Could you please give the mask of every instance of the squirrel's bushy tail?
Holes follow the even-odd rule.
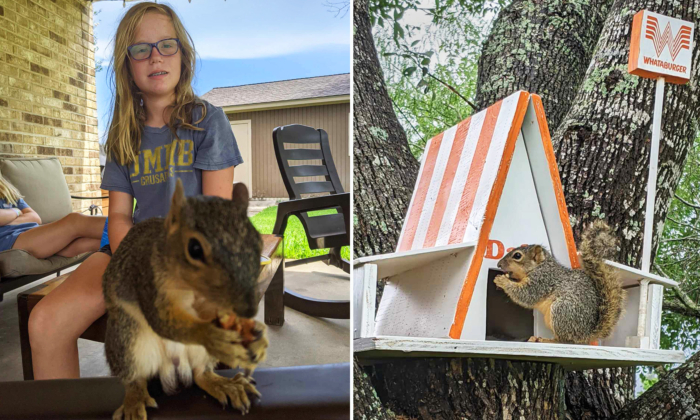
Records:
[[[612,234],[611,228],[603,221],[597,220],[584,231],[580,247],[583,264],[583,268],[587,275],[595,281],[600,299],[598,325],[595,333],[597,338],[603,338],[609,336],[622,314],[625,293],[622,288],[616,271],[604,263],[604,259],[611,257],[617,246],[617,240]]]

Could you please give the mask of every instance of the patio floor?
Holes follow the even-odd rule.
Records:
[[[350,362],[350,320],[335,320],[311,317],[285,307],[285,324],[280,327],[270,327],[268,332],[270,343],[267,359],[259,367],[277,367],[346,362]],[[311,297],[329,299],[349,299],[350,293],[349,275],[336,268],[319,262],[285,269],[285,283],[288,288]],[[21,361],[17,307],[17,294],[48,279],[43,279],[6,294],[0,305],[0,381],[14,381],[23,379]],[[80,339],[79,346],[81,377],[109,376],[109,369],[106,363],[103,344]],[[256,318],[261,322],[264,317],[264,300]]]

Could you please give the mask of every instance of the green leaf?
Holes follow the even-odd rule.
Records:
[[[421,61],[421,65],[424,66],[429,66],[430,64],[430,58],[425,58]]]
[[[412,66],[407,68],[403,71],[404,76],[410,77],[416,70],[417,69],[416,66]]]
[[[420,41],[421,40],[417,40],[411,43],[411,47],[413,47],[417,45]]]

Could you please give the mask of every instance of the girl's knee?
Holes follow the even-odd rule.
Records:
[[[66,221],[72,223],[81,223],[84,219],[85,217],[89,217],[82,214],[74,212],[72,212],[65,216]]]
[[[51,314],[50,308],[47,308],[39,302],[33,309],[29,316],[28,325],[28,330],[30,342],[33,347],[42,346],[43,343],[50,342],[54,339],[52,336],[57,330],[58,325],[57,324],[55,314]]]

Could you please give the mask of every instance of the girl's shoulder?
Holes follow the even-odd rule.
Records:
[[[192,121],[195,122],[200,121],[194,126],[201,128],[205,128],[210,125],[213,121],[217,121],[221,119],[227,119],[227,118],[222,108],[213,105],[209,102],[198,97],[197,96],[196,102],[197,106],[195,106],[193,110]],[[205,112],[203,120],[202,117],[203,111]]]

